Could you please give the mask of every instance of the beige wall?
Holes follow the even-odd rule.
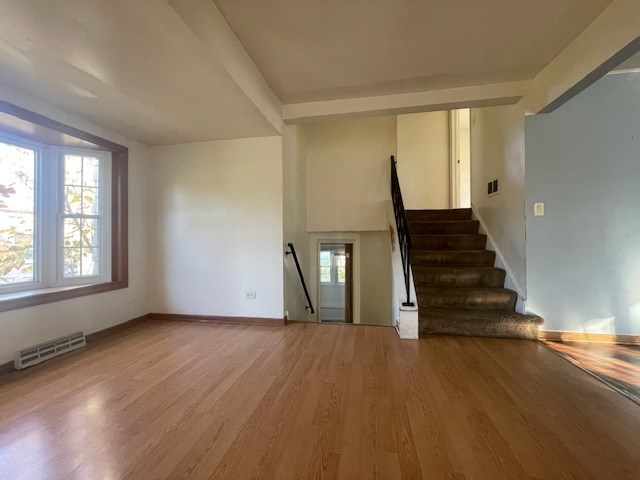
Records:
[[[512,274],[516,289],[526,295],[525,258],[525,162],[524,137],[524,107],[521,101],[518,105],[472,109],[471,114],[471,157],[472,205],[485,224],[491,237],[495,243],[494,247],[501,253],[508,269]],[[487,196],[487,183],[495,178],[499,180],[499,194],[491,197]]]
[[[360,270],[361,282],[361,324],[390,325],[392,321],[391,303],[392,291],[392,284],[391,277],[392,273],[390,235],[388,230],[377,232],[363,232],[360,237],[362,261]]]
[[[308,230],[322,232],[379,230],[386,229],[386,201],[390,198],[389,177],[389,157],[396,154],[396,116],[388,116],[308,125],[304,126],[307,145],[307,186]]]
[[[158,301],[157,308],[160,312],[231,316],[283,318],[283,259],[282,142],[280,136],[188,144],[154,148],[154,178],[158,223],[158,245],[157,258],[159,269],[157,277]],[[256,292],[256,299],[246,299],[246,292]]]
[[[283,137],[283,249],[287,249],[288,242],[293,243],[304,275],[307,282],[309,277],[309,246],[307,228],[307,185],[306,146],[304,130],[301,126],[284,126]],[[284,263],[284,307],[289,319],[296,320],[306,320],[310,315],[305,311],[306,301],[298,273],[292,255],[286,255]]]
[[[154,301],[153,280],[155,276],[154,239],[151,192],[153,173],[150,152],[147,147],[91,124],[79,118],[24,97],[3,95],[2,99],[46,115],[56,120],[129,147],[129,288],[0,313],[0,364],[12,360],[13,353],[17,350],[80,330],[87,334],[105,329],[150,312]]]
[[[450,198],[449,188],[450,184],[449,171],[450,160],[449,149],[449,115],[446,111],[398,115],[397,120],[397,158],[398,174],[402,191],[405,208],[410,209],[442,209],[449,208]]]

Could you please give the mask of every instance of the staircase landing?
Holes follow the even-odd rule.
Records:
[[[472,220],[471,209],[452,209],[448,210],[407,210],[412,238],[411,263],[419,307],[419,326],[421,335],[440,334],[529,339],[537,339],[539,326],[543,320],[539,317],[515,312],[517,293],[504,288],[505,271],[494,267],[495,253],[486,249],[486,236],[479,234],[479,222]]]

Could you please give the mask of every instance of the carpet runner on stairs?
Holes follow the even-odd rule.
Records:
[[[411,263],[418,301],[421,334],[445,334],[526,339],[537,339],[539,326],[543,322],[539,316],[518,314],[515,310],[517,293],[504,288],[505,271],[494,267],[495,252],[486,250],[486,236],[478,233],[479,222],[471,219],[471,209],[452,209],[448,210],[410,210],[406,212],[412,237]]]

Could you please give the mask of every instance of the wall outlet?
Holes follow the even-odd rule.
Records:
[[[254,291],[252,292],[246,292],[246,298],[247,300],[251,300],[256,299],[256,292]]]
[[[544,203],[542,202],[538,202],[534,203],[534,216],[544,216]]]

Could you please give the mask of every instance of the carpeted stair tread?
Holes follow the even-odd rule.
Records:
[[[411,234],[413,235],[426,234],[478,234],[479,222],[475,220],[456,220],[454,221],[409,221]]]
[[[443,286],[496,287],[500,288],[503,287],[506,275],[504,270],[493,267],[450,267],[428,266],[423,266],[414,268],[413,275],[415,286]]]
[[[407,219],[410,221],[440,221],[467,220],[471,220],[472,212],[471,208],[463,208],[459,209],[437,210],[406,210]]]
[[[427,307],[476,309],[487,310],[498,310],[513,311],[517,300],[517,296],[516,292],[504,288],[486,287],[435,287],[417,286],[416,291],[418,299],[418,304]]]
[[[452,234],[444,235],[440,234],[434,235],[416,234],[412,236],[412,250],[483,250],[486,245],[486,235],[476,234]]]
[[[450,210],[411,210],[406,212],[412,239],[411,254],[411,266],[419,309],[420,333],[532,339],[537,339],[539,325],[542,321],[541,317],[516,313],[517,292],[504,288],[506,274],[504,270],[495,267],[496,253],[486,249],[487,236],[479,233],[479,222],[472,219],[472,209],[454,209]]]
[[[411,255],[411,261],[412,267],[418,267],[423,265],[434,266],[493,266],[495,261],[495,252],[486,250],[412,250]]]
[[[421,334],[437,334],[513,338],[533,340],[537,339],[539,326],[544,321],[540,317],[533,315],[525,315],[512,311],[494,311],[463,309],[437,308],[424,308],[420,307],[420,322],[419,329]]]

